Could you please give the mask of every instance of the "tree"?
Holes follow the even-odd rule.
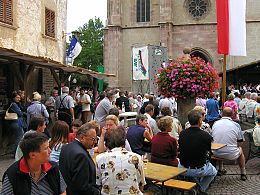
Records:
[[[95,17],[94,19],[90,19],[88,22],[78,29],[79,33],[80,31],[79,41],[82,47],[82,50],[80,54],[75,60],[74,64],[84,68],[89,69],[96,71],[97,71],[97,66],[102,65],[103,63],[103,42],[104,38],[103,31],[103,27],[104,27],[101,20],[100,19]]]

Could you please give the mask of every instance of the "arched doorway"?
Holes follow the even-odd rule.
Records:
[[[212,64],[213,64],[212,58],[211,57],[209,53],[205,50],[201,48],[196,47],[191,49],[191,54],[190,52],[191,57],[199,57],[203,59],[206,63],[208,62]]]

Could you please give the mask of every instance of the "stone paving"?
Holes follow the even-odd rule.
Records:
[[[249,180],[245,181],[240,180],[240,171],[238,165],[227,165],[223,166],[227,169],[227,174],[223,176],[218,176],[215,181],[210,187],[208,191],[209,195],[260,195],[260,158],[253,158],[248,161],[246,165],[247,175],[248,175],[248,179]],[[0,180],[1,182],[2,180],[2,176],[7,167],[13,163],[13,158],[10,154],[5,156],[0,156]],[[158,190],[156,194],[162,194]],[[0,181],[0,188],[1,190],[2,184]],[[187,194],[189,193],[184,193]]]

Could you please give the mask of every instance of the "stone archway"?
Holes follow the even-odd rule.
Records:
[[[191,51],[190,56],[199,57],[203,59],[204,60],[206,61],[204,62],[208,62],[212,64],[213,64],[213,61],[211,56],[206,50],[201,48],[195,47],[196,48],[192,48]]]

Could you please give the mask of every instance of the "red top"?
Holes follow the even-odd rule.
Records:
[[[175,166],[177,167],[178,166],[177,153],[177,140],[169,135],[168,133],[160,132],[159,132],[154,136],[153,137],[151,143],[152,143],[151,152],[151,160],[152,162],[161,164]]]
[[[69,133],[69,142],[73,142],[75,138],[75,134],[73,133]]]

